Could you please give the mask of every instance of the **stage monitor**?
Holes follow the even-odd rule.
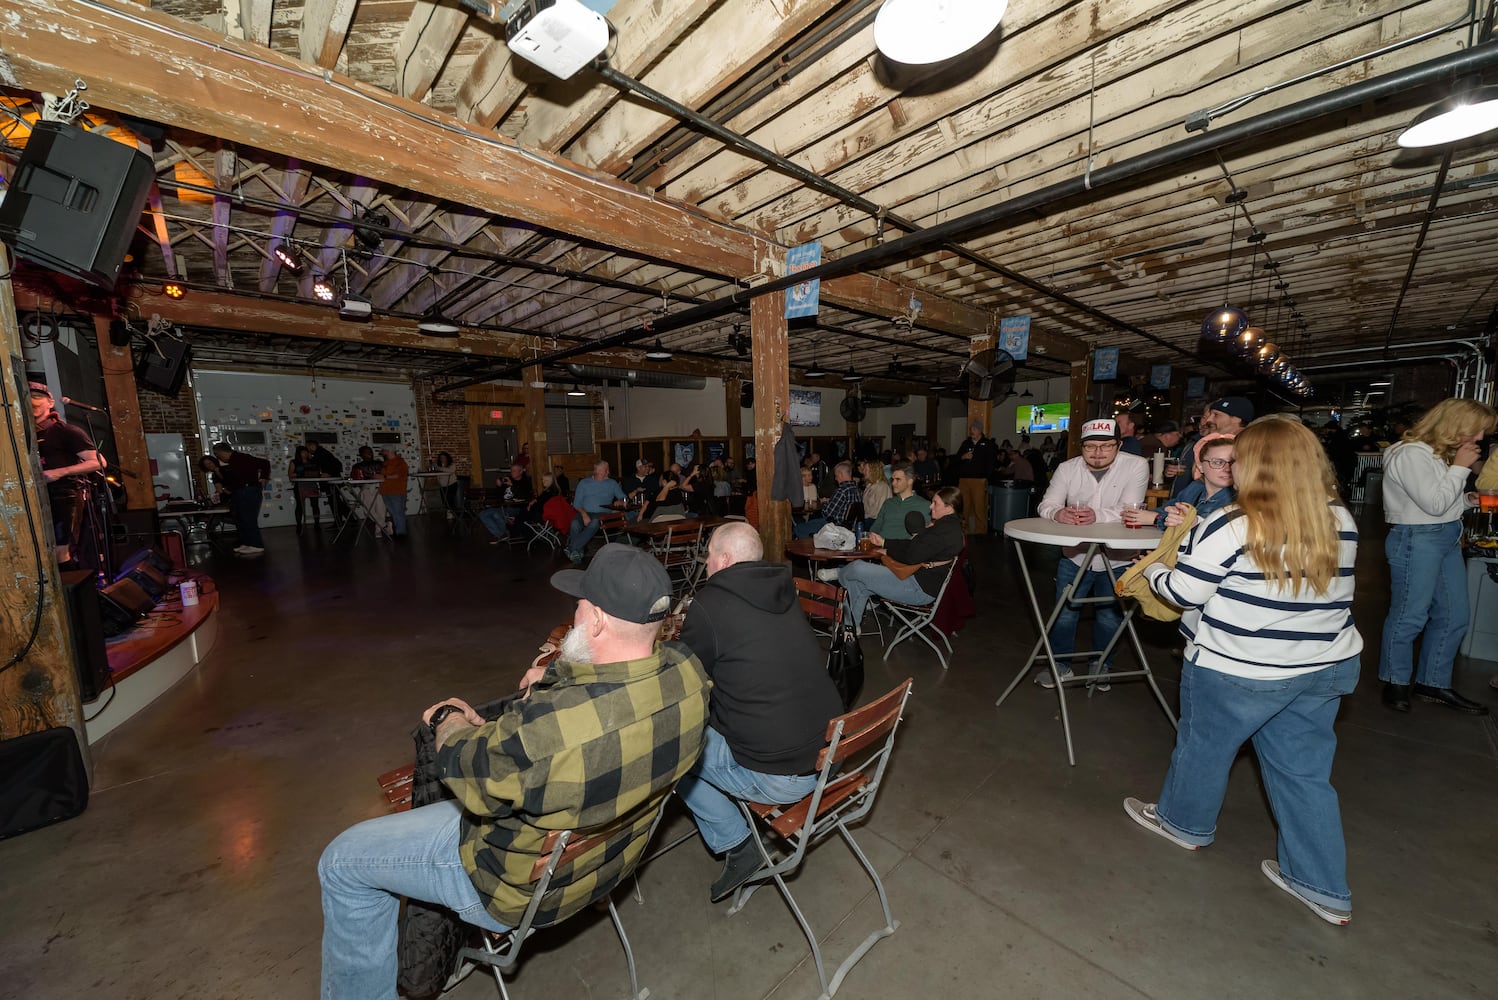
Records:
[[[1070,421],[1070,402],[1026,405],[1022,403],[1018,407],[1016,417],[1016,432],[1022,434],[1042,434],[1063,432],[1068,430]]]

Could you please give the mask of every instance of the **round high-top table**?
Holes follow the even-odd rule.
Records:
[[[1063,677],[1048,634],[1065,605],[1103,604],[1119,599],[1111,596],[1072,599],[1083,576],[1080,572],[1064,590],[1048,616],[1043,611],[1031,577],[1022,542],[1028,542],[1063,547],[1086,546],[1082,565],[1084,572],[1100,550],[1133,553],[1154,550],[1164,534],[1156,528],[1132,529],[1120,523],[1096,523],[1084,526],[1063,524],[1039,517],[1006,521],[1003,533],[1014,542],[1027,592],[1040,635],[1033,651],[995,704],[1001,705],[1030,671],[1036,660],[1044,659],[1055,683],[1069,763],[1076,765],[1065,693],[1067,684],[1091,686],[1100,681],[1112,681],[1143,676],[1173,726],[1177,720],[1158,687],[1132,622],[1138,604],[1127,601],[1120,626],[1101,648],[1071,654],[1087,658],[1092,667],[1087,673]],[[1126,633],[1139,660],[1139,670],[1101,673],[1101,665]],[[1117,578],[1111,563],[1105,558],[1106,570],[1111,580]]]

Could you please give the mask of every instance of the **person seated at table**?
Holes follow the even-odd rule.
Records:
[[[600,529],[600,515],[614,512],[628,501],[618,483],[609,477],[609,465],[607,461],[599,461],[594,466],[592,476],[580,482],[572,504],[576,511],[571,527],[566,555],[576,566],[582,563],[587,545]]]
[[[522,526],[540,524],[543,520],[545,503],[552,498],[561,495],[551,474],[547,473],[541,476],[541,489],[515,516],[513,527],[517,532]]]
[[[916,449],[916,460],[911,463],[916,481],[916,488],[919,490],[939,485],[941,481],[941,467],[925,447]],[[903,463],[895,463],[896,466]]]
[[[823,525],[830,523],[848,527],[846,523],[853,511],[854,506],[862,504],[862,495],[852,475],[852,462],[842,460],[834,467],[833,474],[836,485],[834,492],[821,506],[817,514],[794,526],[794,536],[798,538],[812,537]]]
[[[649,463],[647,459],[641,458],[635,461],[633,474],[623,479],[621,487],[632,504],[640,503],[642,498],[648,498],[649,494],[646,485]]]
[[[842,712],[841,697],[824,667],[825,656],[802,609],[788,565],[764,561],[760,534],[747,523],[728,523],[715,530],[708,543],[705,583],[698,588],[685,618],[680,640],[696,655],[713,686],[702,757],[676,788],[711,852],[724,858],[723,869],[711,886],[710,898],[716,902],[731,894],[759,868],[761,859],[750,828],[735,800],[783,804],[798,802],[815,788],[818,753],[823,745],[829,720]]]
[[[881,506],[869,531],[885,539],[905,539],[911,537],[905,526],[907,513],[914,512],[920,514],[920,523],[924,524],[929,520],[931,512],[930,501],[916,493],[916,474],[910,462],[899,462],[894,465],[890,478],[891,496]]]
[[[304,526],[304,507],[309,505],[312,511],[315,529],[320,531],[320,506],[318,501],[321,493],[319,485],[315,483],[302,481],[317,478],[320,474],[307,446],[298,446],[288,466],[288,478],[297,481],[293,482],[295,522],[297,534],[301,534]]]
[[[1123,507],[1144,504],[1150,462],[1138,456],[1122,453],[1117,424],[1113,419],[1097,419],[1086,422],[1081,429],[1082,454],[1059,464],[1038,508],[1038,517],[1083,528],[1098,523],[1121,523]],[[1094,644],[1101,648],[1122,626],[1122,617],[1109,570],[1123,567],[1130,560],[1111,558],[1105,547],[1086,568],[1080,564],[1089,546],[1082,544],[1064,547],[1056,569],[1055,592],[1058,603],[1068,586],[1077,581],[1073,601],[1089,597],[1105,597],[1109,600],[1095,605]],[[1050,642],[1064,678],[1074,675],[1068,661],[1075,649],[1075,635],[1081,608],[1069,601],[1061,609],[1050,632]],[[1034,682],[1051,690],[1056,685],[1049,670],[1042,668]],[[1113,655],[1100,666],[1103,673],[1111,670]],[[1098,691],[1109,691],[1107,683],[1098,683]]]
[[[935,493],[931,501],[931,523],[921,528],[920,514],[908,512],[906,527],[910,537],[902,539],[886,539],[874,532],[868,536],[876,546],[882,546],[891,561],[922,567],[903,580],[890,568],[880,563],[864,560],[851,561],[841,569],[840,580],[846,591],[851,620],[860,632],[863,614],[871,596],[879,596],[904,604],[923,605],[932,603],[950,570],[950,564],[961,552],[965,543],[961,515],[963,499],[957,487],[944,487]]]
[[[862,499],[864,510],[864,529],[871,529],[884,503],[892,497],[892,489],[886,478],[883,463],[871,460],[859,464],[864,480]]]
[[[498,544],[509,535],[509,521],[517,516],[532,499],[533,491],[530,478],[524,466],[514,463],[510,468],[508,475],[499,478],[495,484],[501,491],[499,505],[481,510],[478,515],[480,522],[492,536],[490,544]]]
[[[661,475],[659,488],[654,496],[650,497],[641,513],[641,521],[649,521],[658,515],[673,514],[685,514],[685,498],[677,474],[668,469]]]
[[[553,479],[561,495],[565,498],[571,499],[572,494],[572,490],[570,482],[562,466],[559,464],[553,468]]]
[[[1122,512],[1123,522],[1131,527],[1149,527],[1164,528],[1182,524],[1183,516],[1177,505],[1189,504],[1195,507],[1198,520],[1233,502],[1236,496],[1233,481],[1234,455],[1234,436],[1213,434],[1200,439],[1195,446],[1196,456],[1193,468],[1194,481],[1172,500],[1157,511],[1129,508]]]
[[[552,576],[552,586],[578,600],[559,658],[522,676],[526,696],[509,701],[498,718],[488,722],[462,699],[449,698],[425,710],[420,721],[434,734],[438,774],[453,798],[357,823],[332,840],[318,862],[323,917],[321,994],[323,1000],[370,1000],[397,996],[398,914],[403,896],[447,907],[466,923],[495,932],[517,926],[531,902],[532,871],[549,830],[606,826],[668,792],[695,764],[701,751],[708,713],[709,683],[696,657],[681,643],[656,641],[671,605],[671,583],[663,567],[650,554],[622,545],[606,545],[586,573],[566,569]],[[647,816],[611,835],[606,845],[558,868],[535,919],[543,927],[571,916],[604,896],[621,865],[632,866],[644,853],[653,818]]]

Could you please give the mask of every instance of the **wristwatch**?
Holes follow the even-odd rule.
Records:
[[[451,715],[462,713],[462,708],[452,704],[444,704],[436,709],[432,714],[427,724],[430,732],[435,736],[440,724]]]

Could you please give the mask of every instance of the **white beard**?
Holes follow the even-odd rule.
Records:
[[[560,659],[570,662],[589,664],[593,663],[593,653],[586,633],[574,626],[567,631],[563,638],[560,649]]]

